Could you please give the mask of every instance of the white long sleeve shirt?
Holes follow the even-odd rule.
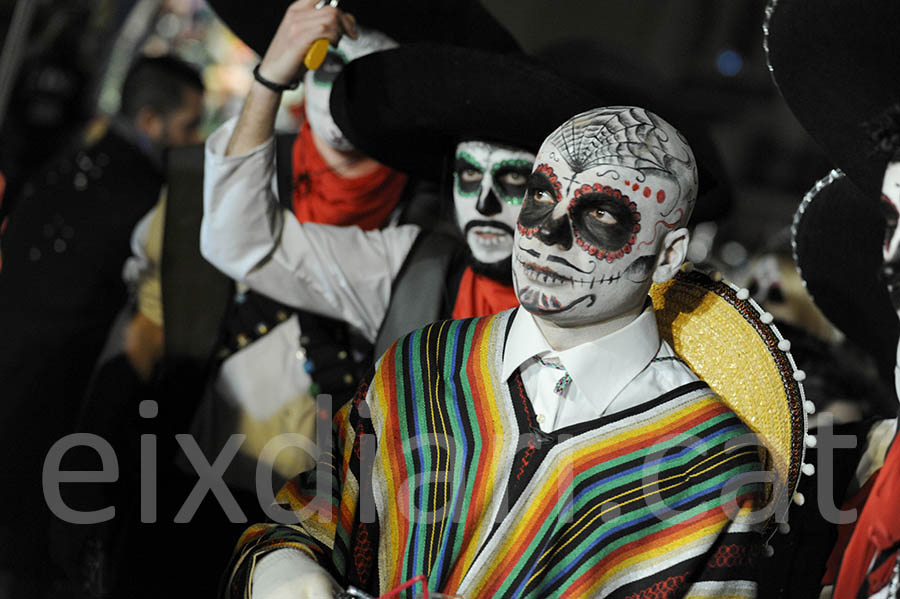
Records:
[[[388,308],[392,284],[420,230],[416,225],[405,225],[367,232],[357,227],[343,227],[299,222],[279,204],[276,193],[274,137],[243,155],[225,156],[225,149],[237,122],[232,119],[207,139],[204,175],[204,215],[201,227],[201,251],[204,257],[225,274],[253,289],[285,304],[344,321],[356,328],[369,340],[374,340]]]

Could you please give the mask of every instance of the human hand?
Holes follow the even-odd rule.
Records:
[[[333,599],[337,586],[328,573],[320,566],[304,554],[290,549],[280,549],[264,556],[258,563],[253,573],[251,599]]]
[[[333,599],[335,595],[330,578],[326,573],[309,572],[287,580],[264,595],[253,592],[253,599]]]
[[[264,78],[279,84],[287,84],[296,78],[304,67],[303,59],[314,42],[318,39],[325,38],[336,46],[344,34],[356,39],[358,35],[354,17],[332,6],[326,5],[319,9],[314,8],[318,0],[298,0],[289,6],[267,50],[259,67],[259,73]]]

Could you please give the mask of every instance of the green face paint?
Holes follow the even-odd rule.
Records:
[[[478,195],[483,181],[485,168],[472,156],[465,152],[459,152],[456,157],[456,162],[454,170],[454,179],[458,194],[464,197],[474,197]]]
[[[530,174],[532,163],[522,159],[510,159],[497,162],[491,167],[491,176],[494,187],[501,199],[512,206],[520,206],[523,202],[527,181]]]

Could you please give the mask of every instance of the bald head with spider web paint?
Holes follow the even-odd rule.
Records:
[[[536,315],[563,326],[575,326],[608,320],[624,313],[639,311],[651,284],[672,278],[685,258],[688,236],[685,225],[696,201],[698,181],[696,160],[686,140],[674,127],[655,114],[639,107],[602,107],[575,116],[549,135],[541,148],[529,181],[517,229],[513,269],[517,294],[523,307]]]

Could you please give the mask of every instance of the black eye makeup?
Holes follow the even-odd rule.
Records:
[[[640,229],[640,216],[635,203],[617,189],[597,184],[593,186],[585,185],[576,190],[568,208],[577,244],[593,256],[612,262],[631,252],[637,233]]]
[[[551,180],[542,172],[536,171],[528,177],[523,196],[524,200],[519,217],[518,228],[523,235],[530,236],[536,233],[543,221],[551,215],[557,203],[557,192]]]
[[[476,160],[464,152],[461,152],[456,159],[454,169],[454,174],[459,194],[467,197],[476,196],[481,188],[484,169],[478,164]]]
[[[898,211],[887,195],[882,194],[881,198],[880,207],[881,211],[885,218],[886,223],[885,232],[884,245],[886,250],[889,249],[889,246],[898,225]]]
[[[313,74],[313,82],[319,86],[330,86],[338,76],[344,67],[346,62],[342,54],[332,48],[328,50],[325,59],[322,64]]]
[[[522,204],[525,196],[530,170],[530,164],[526,161],[505,161],[498,166],[494,168],[492,172],[492,178],[494,187],[497,191],[500,198],[510,205],[517,206]],[[504,164],[507,162],[511,164]]]

